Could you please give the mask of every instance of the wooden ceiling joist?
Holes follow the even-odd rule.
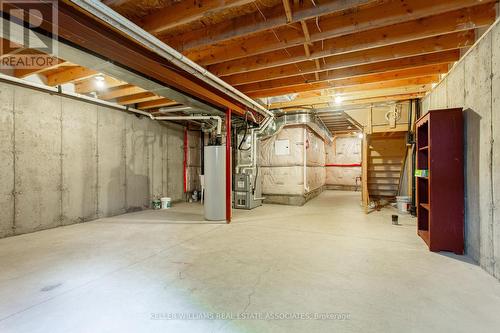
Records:
[[[279,27],[288,23],[286,18],[283,14],[283,5],[279,4],[275,6],[267,8],[260,8],[254,12],[216,24],[174,35],[164,39],[166,43],[179,50],[187,50],[217,43],[227,40],[244,36]],[[314,18],[321,15],[331,14],[364,5],[377,2],[379,0],[325,0],[318,2],[306,1],[302,3],[295,2],[291,4],[291,8],[293,15],[292,23]]]
[[[189,23],[200,19],[209,14],[226,9],[247,4],[252,2],[255,0],[181,0],[163,9],[157,10],[153,13],[141,19],[141,24],[143,28],[153,34],[160,34],[170,29],[180,25]]]
[[[139,87],[131,85],[128,85],[124,86],[120,86],[102,94],[97,95],[100,99],[109,100],[140,93],[145,92],[145,90]]]
[[[116,102],[119,104],[124,105],[129,105],[144,102],[162,99],[163,97],[158,96],[153,93],[149,92],[143,92],[131,95],[118,98],[117,98]]]
[[[257,82],[267,80],[307,74],[323,71],[336,69],[401,58],[448,50],[456,49],[472,45],[475,40],[475,30],[468,30],[470,31],[454,33],[407,42],[360,51],[327,57],[317,62],[306,61],[295,64],[269,68],[255,71],[241,73],[223,77],[224,80],[230,84],[235,85]]]
[[[388,102],[395,101],[402,101],[424,97],[425,93],[415,93],[413,94],[407,94],[377,97],[346,101],[342,103],[342,106],[359,105]],[[305,104],[314,108],[325,108],[330,107],[335,103],[326,101],[314,101],[314,104]],[[298,108],[298,106],[291,106],[281,105],[280,103],[276,103],[276,104],[269,105],[271,109],[279,109],[288,108],[286,109]]]
[[[134,1],[132,0],[102,0],[102,2],[108,6],[114,7],[118,7],[123,5],[129,2]]]
[[[88,78],[96,75],[100,73],[93,70],[83,67],[77,67],[66,69],[47,75],[47,85],[51,86],[55,86],[67,83],[70,83],[79,80]]]
[[[419,85],[413,86],[406,87],[385,89],[359,93],[343,96],[342,105],[351,101],[363,100],[371,98],[375,98],[389,96],[415,94],[424,94],[431,89],[431,85]],[[270,105],[270,109],[280,108],[284,108],[301,106],[315,104],[328,103],[335,104],[333,95],[327,95],[325,96],[319,96],[303,98],[298,98],[291,101],[274,103]]]
[[[128,83],[108,76],[104,76],[104,80],[103,87],[99,87],[96,82],[93,78],[82,80],[75,83],[75,92],[82,94],[87,94],[93,92],[101,92],[107,91],[112,88],[128,85]]]
[[[105,22],[100,20],[85,10],[80,10],[68,1],[58,1],[58,8],[57,23],[53,15],[43,15],[39,27],[40,31],[51,31],[54,24],[58,24],[58,37],[72,44],[83,46],[88,52],[96,54],[119,66],[125,67],[141,75],[149,78],[159,83],[170,87],[184,94],[187,100],[203,109],[204,107],[208,109],[219,108],[223,110],[229,108],[237,114],[246,114],[246,109],[241,101],[224,92],[222,89],[209,87],[204,80],[198,78],[190,72],[179,67],[166,58],[160,56],[140,43],[133,42],[130,38],[116,30],[109,27]],[[9,3],[9,6],[17,9],[30,10],[29,4],[22,2]],[[45,6],[43,10],[51,10],[51,6]],[[84,79],[83,75],[80,79]],[[58,84],[52,80],[54,84]]]
[[[71,65],[70,63],[61,59],[56,59],[55,61],[56,63],[50,66],[34,68],[15,68],[14,71],[14,76],[18,78],[23,78],[32,75],[41,73],[58,68],[62,66],[67,66]],[[51,56],[47,55],[47,57],[54,58]]]
[[[286,21],[287,23],[291,23],[293,20],[292,11],[291,7],[290,0],[282,0],[284,9],[285,11]]]
[[[21,44],[13,42],[7,39],[1,38],[0,36],[1,50],[0,59],[22,51],[27,49],[23,48]]]
[[[403,87],[408,86],[427,85],[439,82],[441,76],[437,75],[430,75],[416,78],[393,80],[351,86],[338,88],[327,89],[328,94],[340,95],[365,91],[378,90],[382,89]]]
[[[491,24],[496,19],[496,3],[488,3],[478,6],[445,12],[442,11],[449,7],[453,8],[455,3],[464,1],[478,3],[478,0],[468,0],[444,1],[450,5],[445,7],[440,0],[406,0],[416,7],[415,11],[408,15],[408,9],[403,6],[397,20],[387,14],[392,12],[386,8],[392,4],[399,4],[407,1],[397,1],[381,6],[382,10],[378,12],[376,8],[370,8],[365,15],[371,20],[366,20],[360,11],[338,17],[332,17],[331,22],[326,20],[321,21],[321,31],[318,31],[315,22],[309,23],[310,39],[314,42],[311,53],[315,51],[335,49],[337,53],[347,52],[411,40],[443,33],[470,29]],[[264,35],[256,34],[244,39],[236,39],[210,46],[202,49],[190,50],[184,53],[189,58],[203,65],[209,65],[271,52],[286,48],[302,45],[305,41],[302,31],[288,28],[288,35],[270,32]]]
[[[437,64],[407,69],[403,70],[384,73],[380,73],[344,79],[302,84],[286,87],[280,87],[245,93],[249,96],[255,98],[260,98],[274,96],[279,96],[289,94],[325,89],[351,86],[395,80],[414,78],[447,73],[449,68],[449,64]]]
[[[166,98],[162,98],[160,99],[138,103],[137,108],[142,110],[146,110],[151,109],[163,107],[178,105],[178,103],[174,101],[170,100]]]
[[[392,71],[396,71],[435,64],[447,64],[459,60],[460,54],[459,50],[446,51],[386,61],[357,66],[342,68],[320,73],[320,81],[336,80],[358,76],[362,76],[379,73],[383,73]],[[237,86],[239,90],[246,93],[261,90],[287,87],[311,82],[315,82],[315,75],[307,74],[309,75],[299,75],[291,77],[276,79],[241,85]]]

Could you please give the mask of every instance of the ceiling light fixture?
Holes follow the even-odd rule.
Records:
[[[334,98],[335,104],[339,105],[340,104],[343,102],[343,98],[340,96],[335,96]]]
[[[100,89],[104,88],[105,84],[105,79],[103,75],[101,74],[94,77],[95,81],[95,84],[98,89]]]

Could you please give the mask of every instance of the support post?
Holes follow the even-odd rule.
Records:
[[[231,155],[231,109],[228,108],[226,112],[226,221],[228,224],[231,222],[232,208],[232,178]]]
[[[364,133],[362,144],[362,198],[364,213],[368,213],[369,198],[368,179],[368,168],[369,160],[368,162],[369,157],[368,146],[368,134]]]
[[[184,139],[183,144],[184,148],[183,151],[184,155],[183,162],[183,185],[184,193],[188,192],[187,191],[187,173],[188,145],[188,131],[187,127],[185,127],[184,132]]]

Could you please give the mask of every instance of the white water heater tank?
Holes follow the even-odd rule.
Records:
[[[206,220],[213,221],[221,221],[226,219],[225,213],[226,207],[226,158],[225,153],[226,147],[222,145],[216,146],[204,146],[204,178],[205,182],[204,205],[204,215]]]

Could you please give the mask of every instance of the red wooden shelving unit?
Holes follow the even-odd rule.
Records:
[[[432,110],[417,120],[416,126],[417,130],[417,151],[416,168],[429,170],[428,177],[417,177],[416,187],[417,219],[417,233],[426,243],[431,251],[449,251],[459,254],[463,254],[464,248],[464,177],[463,154],[463,118],[462,109],[446,109],[444,110]]]

